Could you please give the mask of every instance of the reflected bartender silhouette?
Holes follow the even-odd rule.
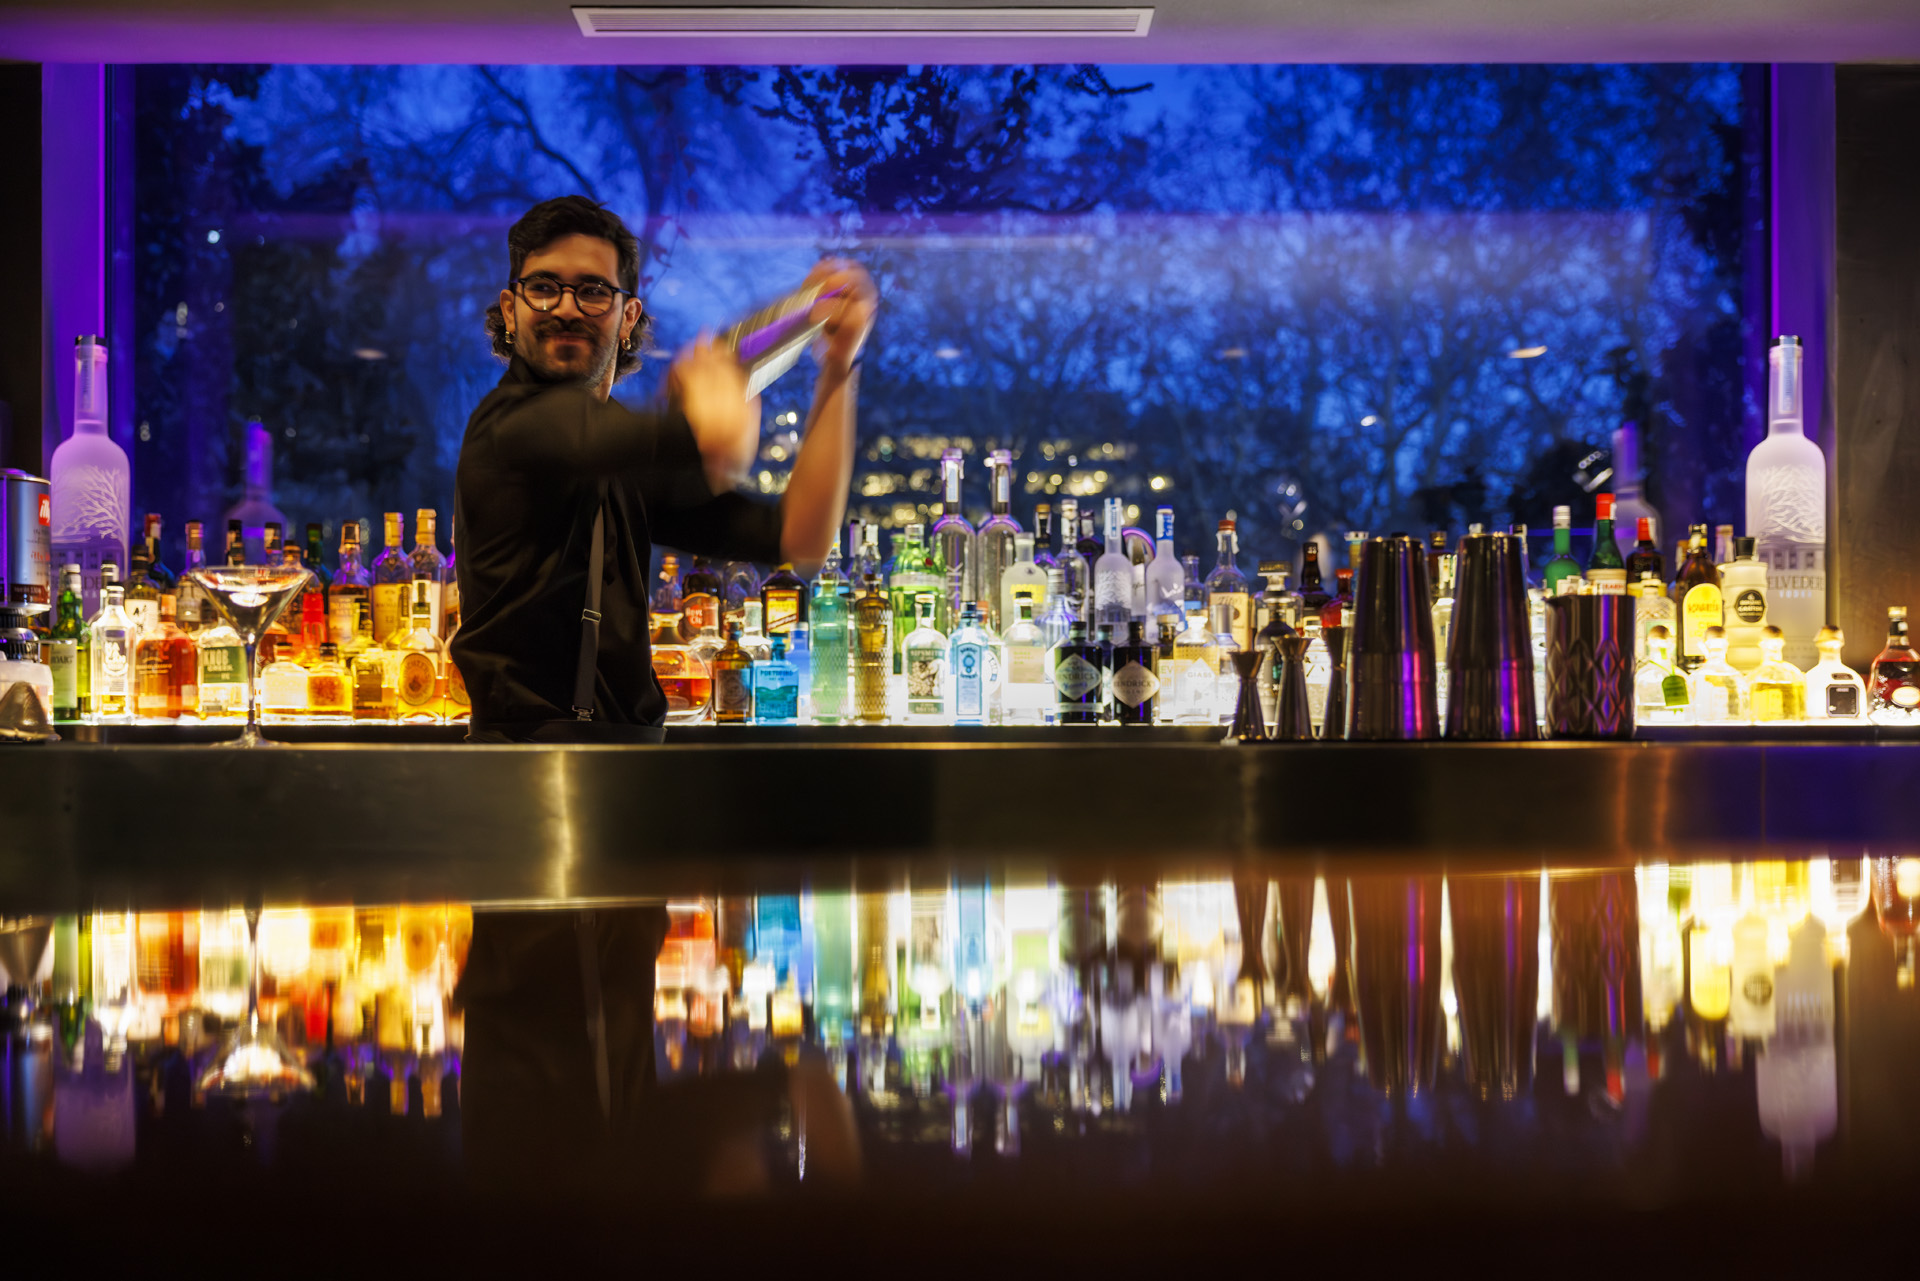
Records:
[[[662,406],[637,411],[610,399],[613,384],[638,368],[651,326],[639,293],[639,242],[617,216],[586,197],[566,196],[533,206],[508,232],[509,276],[486,320],[493,349],[508,369],[470,417],[457,468],[458,576],[465,617],[451,649],[473,700],[470,742],[485,744],[659,742],[667,703],[652,670],[647,585],[654,542],[717,558],[791,564],[807,574],[823,559],[842,518],[852,469],[858,358],[878,301],[868,273],[850,262],[821,262],[806,280],[822,294],[810,318],[823,326],[813,403],[787,490],[776,505],[735,493],[759,449],[759,405],[735,356],[703,337],[673,359]],[[469,1158],[479,1173],[545,1180],[564,1168],[596,1181],[634,1169],[634,1154],[650,1145],[678,1150],[740,1129],[771,1092],[806,1092],[805,1073],[775,1081],[706,1082],[671,1106],[651,1104],[653,964],[666,930],[662,909],[480,915],[459,997],[468,1012],[463,1105]]]

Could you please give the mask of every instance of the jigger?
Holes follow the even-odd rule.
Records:
[[[1349,741],[1412,741],[1436,739],[1440,733],[1435,672],[1435,648],[1425,549],[1420,541],[1405,535],[1371,538],[1363,545],[1355,586],[1355,607],[1347,661],[1349,688],[1346,735]]]
[[[1523,540],[1512,534],[1469,534],[1460,540],[1455,583],[1455,598],[1447,654],[1449,689],[1446,729],[1447,738],[1469,741],[1529,741],[1538,738],[1533,659]]]
[[[1268,727],[1270,738],[1276,741],[1310,741],[1313,737],[1306,673],[1306,654],[1312,640],[1303,634],[1295,633],[1277,639],[1274,643],[1277,651],[1278,679],[1277,709],[1273,724]]]
[[[1257,674],[1262,655],[1256,649],[1232,653],[1230,657],[1238,679],[1238,691],[1234,715],[1226,742],[1248,743],[1265,742],[1269,737],[1264,724],[1257,680]]]

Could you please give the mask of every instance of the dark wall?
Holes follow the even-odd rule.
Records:
[[[1885,636],[1885,608],[1896,603],[1920,609],[1920,396],[1920,165],[1914,164],[1914,142],[1920,138],[1920,67],[1856,66],[1836,69],[1836,321],[1833,366],[1838,414],[1830,572],[1833,600],[1847,636],[1847,661],[1864,667]]]
[[[41,446],[43,301],[41,283],[41,69],[38,63],[0,64],[0,120],[7,121],[8,157],[0,167],[0,243],[9,247],[8,270],[0,273],[0,366],[0,464],[45,474]]]

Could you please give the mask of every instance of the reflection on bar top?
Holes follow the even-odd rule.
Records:
[[[1010,886],[950,878],[874,894],[811,893],[477,914],[465,905],[268,908],[257,917],[257,1005],[260,1022],[302,1057],[334,1106],[459,1126],[462,1072],[481,1072],[467,1033],[522,996],[538,1007],[652,1011],[651,1050],[637,1051],[664,1097],[759,1068],[830,1079],[854,1119],[870,1171],[887,1167],[889,1149],[944,1144],[960,1159],[1018,1161],[1025,1145],[1079,1135],[1142,1143],[1169,1125],[1196,1125],[1228,1147],[1317,1143],[1282,1124],[1291,1113],[1412,1130],[1394,1141],[1475,1148],[1443,1119],[1458,1107],[1505,1107],[1522,1129],[1560,1116],[1559,1160],[1605,1166],[1663,1129],[1667,1142],[1724,1145],[1725,1135],[1689,1134],[1689,1098],[1757,1098],[1749,1125],[1777,1149],[1784,1178],[1806,1178],[1840,1128],[1840,1066],[1901,1053],[1894,1030],[1920,1027],[1914,978],[1920,859],[1817,859],[1797,862],[1663,864],[1573,873],[1298,876]],[[75,1165],[107,1169],[131,1159],[135,1124],[62,1127],[59,1098],[105,1107],[200,1109],[196,1082],[250,1006],[248,917],[236,910],[24,919],[0,926],[0,963],[9,973],[8,1044],[43,1053],[52,1067],[44,1129],[32,1107],[11,1121],[16,1148],[52,1145]],[[1219,1123],[1249,1108],[1267,1118],[1259,1138],[1217,1139]],[[1853,1125],[1883,1109],[1893,1125],[1907,1114],[1870,1090],[1854,1098]],[[582,1026],[570,1016],[557,1022],[563,1044]],[[1852,1004],[1839,1036],[1834,1010],[1843,997]],[[1544,1160],[1523,1145],[1501,1159]]]

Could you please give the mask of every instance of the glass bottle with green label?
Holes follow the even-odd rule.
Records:
[[[912,724],[952,724],[947,694],[948,638],[934,626],[935,599],[929,592],[913,599],[915,626],[905,638],[902,647],[904,676],[906,683],[906,720]]]
[[[80,687],[86,679],[79,670],[79,655],[85,628],[82,612],[80,566],[69,564],[62,567],[62,583],[56,606],[55,622],[48,639],[41,645],[43,658],[51,670],[53,682],[53,714],[56,721],[74,721],[80,718]]]

